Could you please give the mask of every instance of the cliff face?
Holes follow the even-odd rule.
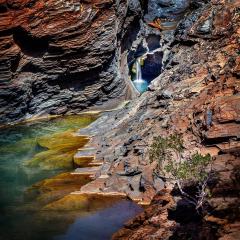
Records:
[[[238,239],[240,234],[239,221],[239,176],[240,160],[239,135],[240,131],[239,120],[240,113],[239,50],[240,24],[239,13],[239,1],[213,1],[206,3],[199,1],[193,1],[192,12],[187,14],[178,26],[171,43],[164,71],[150,86],[151,91],[146,93],[118,112],[105,114],[87,130],[81,132],[95,135],[91,144],[97,148],[96,156],[103,164],[94,181],[83,187],[82,192],[94,191],[105,192],[120,192],[141,203],[148,203],[153,199],[152,203],[146,211],[128,224],[114,236],[114,239],[226,239]],[[213,168],[214,176],[209,187],[212,195],[209,200],[209,214],[202,219],[194,213],[194,209],[188,204],[159,177],[154,174],[155,164],[150,164],[148,156],[148,149],[154,136],[165,136],[176,132],[181,133],[184,139],[185,157],[197,152],[204,154],[210,153],[213,158]]]
[[[143,37],[154,33],[160,41],[159,47],[163,60],[163,70],[160,76],[152,82],[149,91],[120,110],[105,113],[87,129],[79,133],[94,136],[89,145],[95,149],[97,163],[102,165],[96,174],[94,180],[81,188],[80,192],[108,194],[115,193],[123,194],[142,204],[152,204],[145,212],[129,223],[113,237],[117,239],[239,239],[239,195],[240,115],[240,58],[239,54],[240,34],[239,1],[233,0],[191,1],[190,7],[175,31],[164,29],[160,21],[155,21],[154,17],[169,18],[174,12],[177,17],[180,9],[172,7],[174,2],[184,5],[185,11],[189,1],[149,1],[144,19],[158,30],[150,30],[143,26],[143,22],[138,25],[139,29],[131,28],[140,14],[140,3],[133,1],[124,2],[96,1],[73,2],[49,1],[45,2],[39,1],[1,1],[1,53],[0,63],[2,121],[15,120],[31,115],[43,113],[53,114],[78,111],[94,104],[102,104],[105,100],[117,98],[127,93],[127,83],[116,75],[119,69],[120,50],[126,64],[126,58],[134,59],[142,52],[137,48],[152,43]],[[181,133],[183,137],[186,157],[198,151],[203,154],[210,153],[213,158],[214,177],[210,185],[212,195],[209,201],[210,214],[203,219],[198,217],[190,206],[160,177],[153,173],[157,165],[149,161],[148,150],[154,136],[166,136],[176,132]],[[125,39],[123,36],[129,35],[136,30],[135,37]],[[128,53],[123,51],[132,48]],[[120,70],[125,68],[121,65]]]
[[[127,94],[128,88],[118,72],[118,67],[120,59],[120,40],[122,41],[126,30],[141,14],[141,7],[139,1],[97,1],[65,1],[57,0],[41,1],[23,0],[7,1],[1,0],[0,5],[0,91],[0,124],[42,114],[62,114],[68,112],[76,112],[93,105],[100,106],[109,99],[124,98]]]

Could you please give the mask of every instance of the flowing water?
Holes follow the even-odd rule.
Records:
[[[133,82],[133,83],[135,87],[138,91],[140,93],[142,93],[146,91],[148,87],[148,82],[142,79],[142,75],[141,64],[140,59],[139,57],[136,61],[136,78]]]
[[[85,115],[81,116],[71,116],[44,121],[21,124],[0,130],[0,240],[27,240],[64,239],[68,240],[101,239],[110,239],[111,234],[121,227],[124,222],[139,212],[141,208],[135,204],[126,200],[108,197],[84,196],[69,195],[70,192],[80,188],[80,186],[90,181],[87,176],[75,176],[70,173],[74,168],[72,158],[75,152],[86,144],[88,140],[86,137],[75,136],[73,132],[80,128],[85,127],[96,119],[96,116],[90,115]]]

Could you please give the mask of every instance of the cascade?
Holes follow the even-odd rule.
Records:
[[[140,59],[139,57],[136,62],[136,80],[139,80],[137,81],[142,80],[142,73]]]
[[[142,74],[140,58],[138,58],[135,63],[136,65],[136,78],[133,82],[134,85],[137,90],[141,93],[145,92],[147,90],[148,86],[148,82],[142,79]]]

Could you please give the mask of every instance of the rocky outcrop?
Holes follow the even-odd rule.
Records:
[[[168,239],[171,235],[172,230],[177,226],[176,222],[168,219],[168,213],[169,209],[173,208],[175,205],[174,199],[172,197],[169,192],[165,190],[155,196],[152,202],[150,207],[149,207],[142,213],[132,220],[131,220],[125,224],[124,228],[120,230],[112,236],[112,239],[131,239],[135,240],[142,239]],[[158,237],[161,236],[161,238]]]
[[[79,134],[92,136],[89,146],[91,153],[95,151],[95,164],[99,165],[93,181],[83,186],[76,194],[94,193],[104,195],[117,194],[128,197],[142,204],[150,204],[146,211],[127,224],[124,228],[113,236],[117,239],[239,239],[239,157],[240,153],[239,132],[240,96],[239,67],[239,42],[240,36],[239,1],[215,1],[160,1],[149,1],[144,20],[155,29],[145,28],[145,24],[141,19],[140,24],[135,19],[139,15],[137,2],[129,2],[129,8],[125,2],[97,1],[83,1],[80,5],[72,3],[65,8],[68,12],[62,12],[52,4],[65,4],[53,1],[44,2],[13,1],[1,5],[3,32],[1,47],[7,51],[1,59],[2,78],[1,89],[4,120],[15,119],[38,113],[61,113],[78,111],[92,104],[100,104],[109,98],[116,98],[127,91],[126,84],[114,75],[119,58],[118,48],[120,39],[124,36],[121,45],[121,54],[123,61],[120,65],[120,72],[126,72],[126,66],[142,54],[146,54],[146,49],[160,40],[161,54],[161,75],[152,82],[149,91],[119,110],[105,113],[87,129],[82,129]],[[209,214],[200,217],[172,186],[155,173],[156,164],[149,161],[148,150],[154,136],[166,136],[175,132],[182,133],[185,150],[183,157],[199,152],[203,154],[210,153],[214,161],[212,166],[214,174],[209,185],[211,192],[208,209]],[[171,23],[177,24],[176,31],[166,25],[163,18],[170,20],[174,9],[176,16]],[[131,23],[137,24],[125,31]],[[188,11],[183,18],[186,6]],[[178,23],[180,15],[183,19]],[[164,8],[168,11],[158,11]]]
[[[144,93],[142,97],[130,103],[123,109],[115,112],[105,113],[99,120],[94,123],[87,129],[80,132],[80,134],[95,135],[90,144],[96,151],[96,159],[104,163],[101,170],[97,175],[97,179],[82,188],[82,192],[96,192],[98,188],[106,192],[117,192],[128,195],[132,199],[137,201],[142,204],[149,204],[156,191],[163,189],[164,185],[163,181],[156,176],[152,176],[154,165],[150,166],[147,157],[147,152],[148,140],[152,137],[149,129],[158,127],[156,123],[161,117],[157,114],[164,114],[161,109],[157,109],[156,107],[150,108],[151,104],[156,105],[155,97],[155,93]],[[162,53],[161,63],[157,62],[160,68],[167,64],[169,53],[169,48],[174,39],[174,28],[166,29],[160,34],[158,30],[149,28],[143,21],[137,39],[133,43],[131,50],[128,54],[128,60],[132,61],[140,56],[146,57],[144,61],[143,76],[148,75],[144,72],[144,68],[150,68],[148,58],[159,59],[155,56]],[[179,3],[177,0],[172,9],[178,8]],[[151,20],[160,16],[150,14]],[[151,49],[155,49],[150,53],[146,51]],[[186,11],[186,3],[182,12]],[[154,65],[154,61],[150,65]]]
[[[167,188],[168,200],[154,201],[144,213],[128,224],[115,235],[115,239],[237,239],[239,235],[239,152],[239,108],[240,104],[239,91],[239,42],[240,32],[239,5],[238,1],[212,1],[205,4],[201,1],[195,1],[191,6],[192,12],[186,15],[176,29],[164,70],[160,76],[152,82],[149,91],[117,112],[104,114],[101,118],[81,133],[89,133],[94,136],[91,143],[96,149],[96,158],[104,163],[92,182],[83,187],[83,191],[116,192],[124,193],[134,200],[142,204],[150,203],[157,191],[165,196],[162,191]],[[209,214],[203,219],[194,214],[194,209],[184,202],[180,195],[171,191],[171,187],[160,178],[154,174],[155,164],[150,164],[148,156],[148,148],[154,136],[165,136],[175,132],[183,134],[185,151],[184,156],[188,156],[196,152],[204,154],[210,153],[214,160],[213,165],[214,177],[211,182],[210,187],[212,195],[209,201]],[[160,36],[164,37],[164,30]],[[198,229],[198,234],[193,230]]]
[[[60,0],[36,1],[25,0],[21,1],[4,1],[0,2],[0,49],[1,53],[0,62],[0,102],[1,108],[0,113],[0,123],[25,119],[36,115],[74,113],[93,105],[101,107],[110,98],[109,105],[116,105],[118,100],[129,96],[129,88],[127,84],[118,72],[120,62],[121,42],[127,29],[141,16],[141,4],[137,1],[113,1],[109,0],[101,1],[96,0],[92,1],[64,1]]]

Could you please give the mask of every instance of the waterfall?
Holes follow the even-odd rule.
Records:
[[[135,87],[138,91],[140,93],[142,93],[146,91],[148,87],[148,82],[142,79],[141,61],[141,58],[138,58],[135,63],[136,71],[136,78],[133,82],[133,83]]]
[[[142,73],[140,59],[139,57],[136,61],[136,81],[142,80]]]

